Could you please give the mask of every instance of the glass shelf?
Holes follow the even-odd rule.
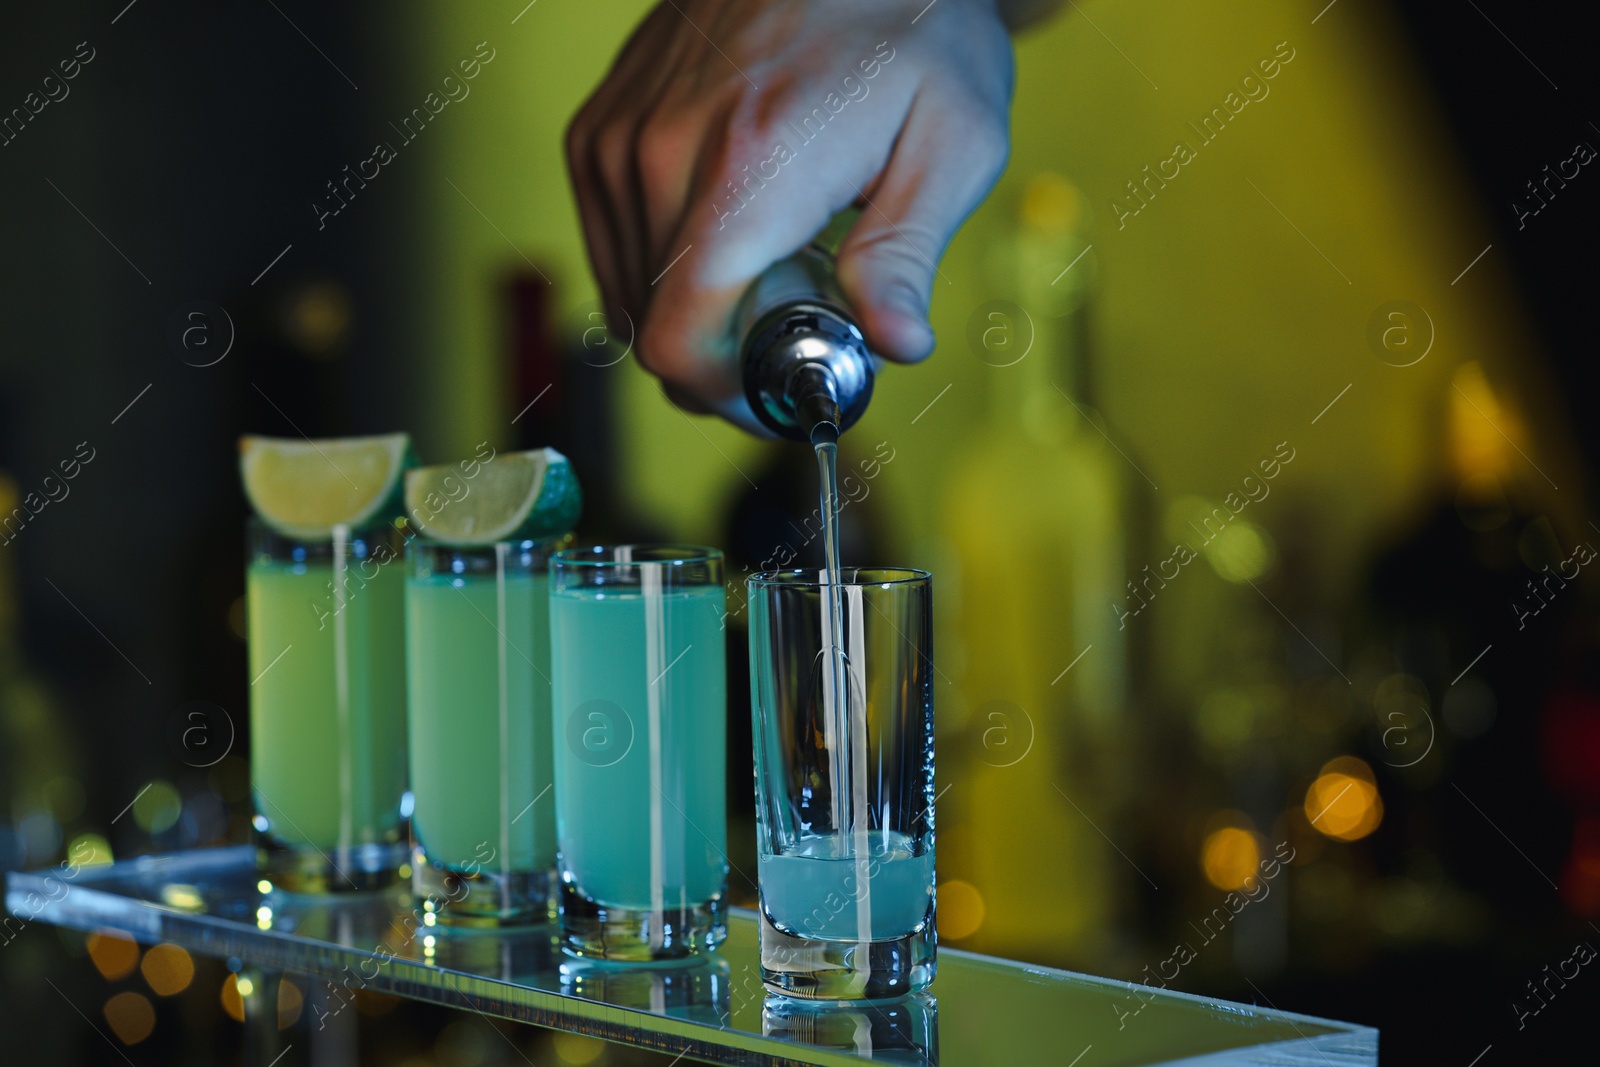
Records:
[[[1377,1063],[1377,1032],[1373,1029],[1166,991],[947,949],[940,950],[938,977],[929,994],[901,1001],[823,1009],[765,995],[760,984],[756,921],[751,912],[734,909],[723,949],[688,965],[608,965],[563,956],[547,927],[517,932],[464,932],[420,924],[404,890],[323,898],[259,892],[253,849],[247,846],[150,856],[82,870],[69,881],[56,869],[8,875],[6,903],[13,915],[86,930],[113,929],[146,943],[171,941],[201,955],[235,959],[262,972],[303,974],[331,983],[328,1011],[336,1011],[344,990],[365,989],[582,1034],[708,1063],[848,1065],[864,1061],[949,1066],[1051,1063],[1090,1067],[1149,1065],[1316,1065],[1344,1067]]]

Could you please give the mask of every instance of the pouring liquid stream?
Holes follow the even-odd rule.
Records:
[[[822,584],[824,740],[829,752],[833,823],[837,837],[834,855],[853,859],[857,940],[864,948],[872,939],[872,914],[867,789],[867,725],[864,684],[856,673],[864,668],[847,654],[844,624],[846,590],[841,587],[838,517],[837,470],[838,427],[828,422],[817,422],[810,434],[818,464],[825,565]],[[854,603],[853,644],[861,644],[861,603]]]

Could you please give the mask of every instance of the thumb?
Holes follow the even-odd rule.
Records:
[[[905,226],[890,225],[893,220],[869,207],[840,251],[836,269],[839,281],[874,351],[897,362],[919,362],[933,351],[935,337],[927,318],[936,271],[931,257],[941,254],[947,238],[934,237],[921,230],[921,237],[912,237]],[[867,221],[867,212],[878,216]]]
[[[947,282],[936,267],[954,233],[993,186],[1004,167],[1009,149],[1005,121],[980,112],[933,109],[920,99],[912,111],[890,159],[870,194],[861,191],[862,213],[838,252],[837,272],[840,285],[855,310],[874,350],[893,361],[916,362],[932,353],[935,338],[927,316],[934,285]]]

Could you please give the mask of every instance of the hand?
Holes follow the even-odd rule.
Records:
[[[631,322],[640,359],[679,404],[753,425],[739,385],[733,311],[748,284],[768,266],[801,248],[839,211],[856,204],[862,213],[838,251],[838,279],[875,351],[892,360],[912,363],[929,355],[935,342],[927,316],[938,261],[955,231],[993,186],[1006,162],[1014,63],[999,0],[666,0],[646,17],[568,130],[567,151],[588,248],[613,330]]]

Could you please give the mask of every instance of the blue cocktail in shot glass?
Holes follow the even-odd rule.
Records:
[[[712,948],[726,937],[726,722],[723,563],[720,551],[695,546],[619,545],[561,551],[552,560],[550,596],[556,812],[563,944],[571,953],[626,960],[675,958]]]

